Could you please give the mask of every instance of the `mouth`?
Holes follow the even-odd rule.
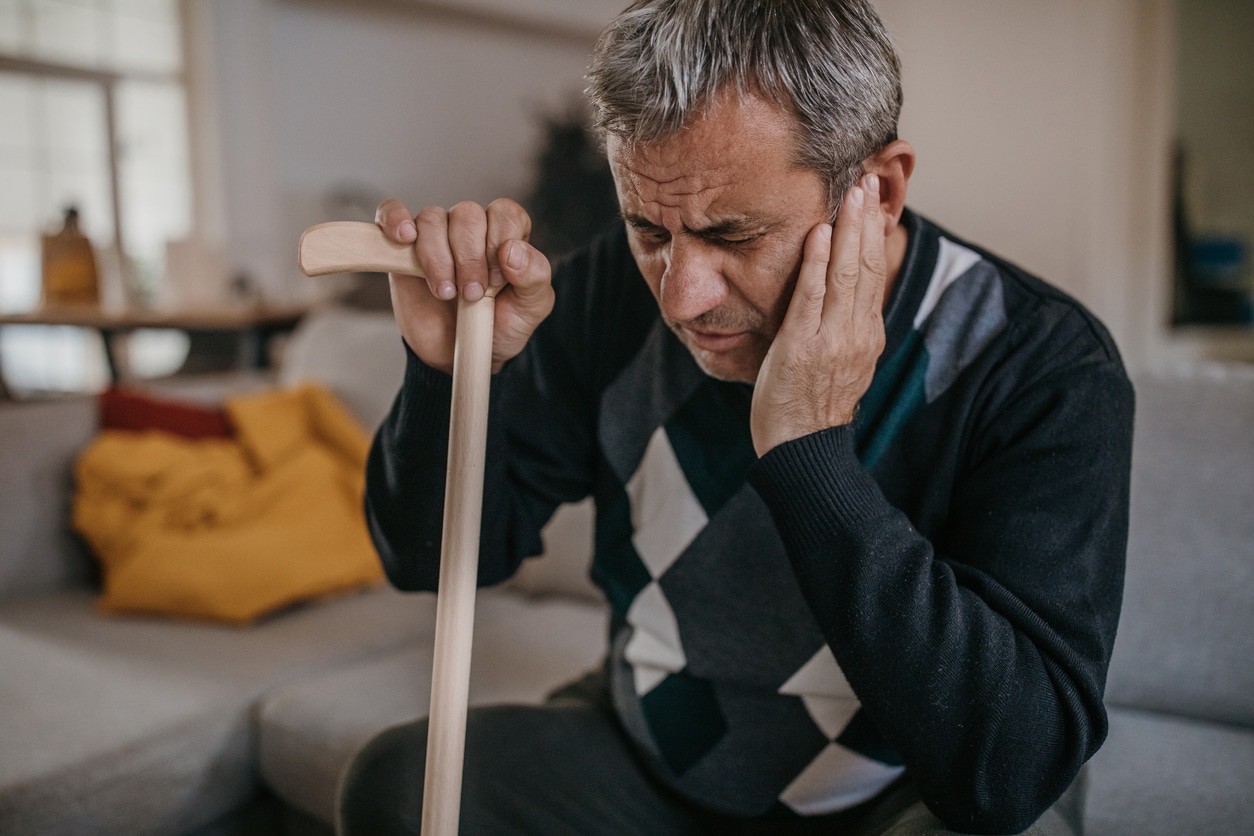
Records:
[[[714,352],[722,352],[734,349],[742,345],[750,339],[750,333],[746,331],[730,332],[721,332],[695,329],[686,325],[682,327],[692,345],[705,351]]]

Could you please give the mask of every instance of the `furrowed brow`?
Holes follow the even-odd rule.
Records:
[[[751,217],[741,217],[724,220],[696,230],[685,226],[686,233],[707,239],[713,239],[759,232],[767,225],[764,221]],[[625,212],[620,214],[624,221],[632,227],[645,232],[667,232],[665,228],[635,213]]]
[[[630,212],[619,212],[624,222],[636,229],[647,232],[656,232],[660,231],[665,232],[664,228],[650,221],[646,218],[640,215]]]
[[[703,238],[716,239],[730,236],[734,237],[762,231],[765,224],[758,219],[749,217],[742,217],[725,220],[699,229],[689,229],[690,233]]]

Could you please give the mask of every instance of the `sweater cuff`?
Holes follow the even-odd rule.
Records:
[[[809,550],[830,543],[835,532],[859,526],[878,514],[885,502],[879,486],[861,464],[855,453],[853,428],[846,425],[824,430],[783,443],[769,451],[754,464],[748,475],[748,481],[768,506],[787,545]]]
[[[406,365],[403,382],[389,421],[394,450],[402,454],[406,446],[394,444],[415,432],[428,433],[435,430],[446,435],[452,391],[452,376],[427,365],[405,345]],[[446,439],[441,436],[439,443],[444,444]]]
[[[427,393],[433,395],[444,394],[451,398],[452,375],[425,364],[409,347],[407,343],[402,340],[406,356],[406,367],[404,381],[406,389],[415,388],[426,389]]]

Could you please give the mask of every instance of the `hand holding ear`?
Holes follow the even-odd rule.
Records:
[[[878,177],[871,173],[845,194],[834,227],[822,223],[814,227],[805,240],[802,263],[789,309],[759,371],[752,400],[751,427],[755,449],[759,457],[780,444],[821,430],[851,423],[861,399],[869,387],[885,343],[883,307],[887,277],[886,243]]]

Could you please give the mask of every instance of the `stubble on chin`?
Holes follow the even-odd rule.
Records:
[[[734,352],[712,352],[694,345],[682,326],[667,322],[669,327],[692,357],[704,374],[721,381],[736,383],[754,384],[770,343],[769,339],[756,333],[753,343]]]

